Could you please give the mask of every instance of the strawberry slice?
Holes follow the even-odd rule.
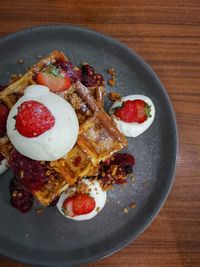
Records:
[[[37,80],[38,84],[47,86],[50,90],[50,91],[55,92],[62,92],[70,88],[71,84],[70,78],[65,74],[66,75],[61,75],[55,76],[54,74],[43,72],[39,72],[37,75]]]
[[[2,104],[0,104],[0,137],[3,137],[5,135],[6,131],[6,125],[7,119],[9,112],[9,110],[6,105]]]
[[[31,101],[26,101],[21,104],[18,109],[18,112],[16,118],[16,124],[15,126],[19,133],[24,136],[29,138],[36,137],[40,135],[53,127],[55,123],[55,118],[47,108],[46,106],[45,106],[41,103],[36,101],[30,100]]]
[[[133,122],[142,123],[148,119],[148,117],[151,117],[151,113],[150,115],[151,110],[151,106],[148,105],[145,101],[138,99],[134,100],[130,100],[123,102],[121,107],[117,108],[115,111],[115,115],[120,119],[125,122],[131,123]]]
[[[65,213],[69,216],[73,217],[77,215],[80,215],[87,214],[93,211],[96,205],[95,200],[87,194],[83,193],[78,193],[80,194],[75,194],[75,195],[71,197],[66,199],[63,204],[63,209]]]

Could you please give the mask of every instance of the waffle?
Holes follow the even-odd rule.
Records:
[[[48,178],[48,181],[40,190],[33,192],[34,195],[42,205],[47,206],[69,186],[74,184],[83,177],[96,175],[98,171],[99,163],[108,159],[116,152],[127,146],[127,141],[123,135],[118,130],[114,123],[103,109],[102,104],[102,94],[103,90],[99,87],[98,90],[87,88],[80,82],[75,82],[66,93],[61,96],[71,103],[75,110],[79,121],[79,133],[77,141],[75,145],[67,155],[63,158],[55,161],[47,162],[41,162],[45,167]],[[0,95],[0,99],[4,101],[7,105],[12,106],[14,102],[14,95],[23,94],[23,91],[27,85],[34,83],[33,77],[34,77],[36,71],[40,70],[44,63],[50,60],[54,60],[56,56],[60,57],[60,55],[65,56],[59,52],[55,52],[48,57],[49,58],[41,61],[27,72],[22,78],[9,86]],[[5,137],[4,139],[5,145],[1,145],[0,152],[8,145]],[[6,155],[5,151],[2,151]]]

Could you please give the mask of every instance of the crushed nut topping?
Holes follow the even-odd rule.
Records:
[[[128,212],[128,208],[124,208],[123,211],[123,212],[127,214]]]
[[[121,95],[115,92],[110,92],[108,95],[108,98],[113,102],[122,100],[121,99]]]
[[[114,68],[109,68],[108,70],[108,74],[112,76],[111,77],[108,81],[108,84],[113,87],[114,86],[116,85],[116,73]]]
[[[133,209],[137,208],[136,207],[136,203],[134,202],[130,204],[129,207]]]
[[[114,78],[108,80],[108,84],[113,87],[116,85],[116,79],[112,79]]]
[[[115,69],[113,68],[109,68],[108,70],[108,74],[112,76],[113,76],[117,73],[115,73]]]

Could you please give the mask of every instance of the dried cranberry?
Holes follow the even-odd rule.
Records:
[[[45,173],[45,169],[43,165],[38,161],[36,161],[24,156],[17,151],[15,149],[11,154],[10,158],[8,163],[13,171],[17,179],[20,179],[21,182],[25,189],[26,189],[30,192],[36,191],[40,189],[46,183],[48,179]]]
[[[33,204],[33,196],[31,193],[24,189],[23,184],[22,186],[21,180],[14,177],[10,182],[10,193],[11,197],[10,201],[12,205],[13,206],[22,212],[28,212],[31,208]]]
[[[89,76],[90,77],[94,77],[94,68],[88,64],[84,64],[83,66],[82,64],[82,70],[83,74]]]
[[[123,154],[117,153],[116,155],[115,153],[114,160],[113,159],[112,164],[120,165],[120,167],[125,168],[127,166],[133,166],[135,164],[135,160],[133,156],[129,154],[125,153]]]
[[[87,87],[92,87],[96,85],[96,81],[93,77],[87,76],[88,77],[84,77],[82,81],[83,85],[85,85]]]
[[[12,192],[19,189],[19,190],[23,189],[24,190],[25,189],[21,182],[21,179],[19,179],[15,177],[13,177],[10,182],[10,194],[12,194]]]
[[[2,161],[5,157],[0,153],[0,161]]]
[[[33,195],[30,193],[22,189],[18,189],[14,191],[13,190],[11,197],[11,201],[10,199],[12,206],[13,206],[18,209],[22,212],[24,213],[29,211],[31,208],[33,204]]]
[[[81,69],[82,71],[82,78],[81,82],[87,87],[92,87],[98,85],[102,85],[104,80],[102,75],[97,73],[95,73],[94,68],[88,64],[84,64]]]
[[[117,154],[119,153],[115,154],[104,162],[101,162],[99,167],[98,178],[102,181],[103,187],[107,187],[113,184],[123,184],[127,182],[127,175],[132,173],[132,166],[134,165],[135,161],[133,156],[129,154],[126,153],[122,154]]]
[[[88,64],[84,64],[83,66],[82,64],[82,78],[81,82],[87,87],[91,87],[96,85],[97,81],[96,83],[96,79],[94,75],[94,68],[92,67]]]
[[[133,171],[132,166],[128,165],[126,166],[124,167],[126,168],[124,168],[127,175],[132,173]]]

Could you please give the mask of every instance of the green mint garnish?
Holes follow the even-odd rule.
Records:
[[[60,76],[61,72],[61,69],[60,68],[55,66],[56,65],[49,64],[43,71],[43,72],[51,74],[55,76]]]

